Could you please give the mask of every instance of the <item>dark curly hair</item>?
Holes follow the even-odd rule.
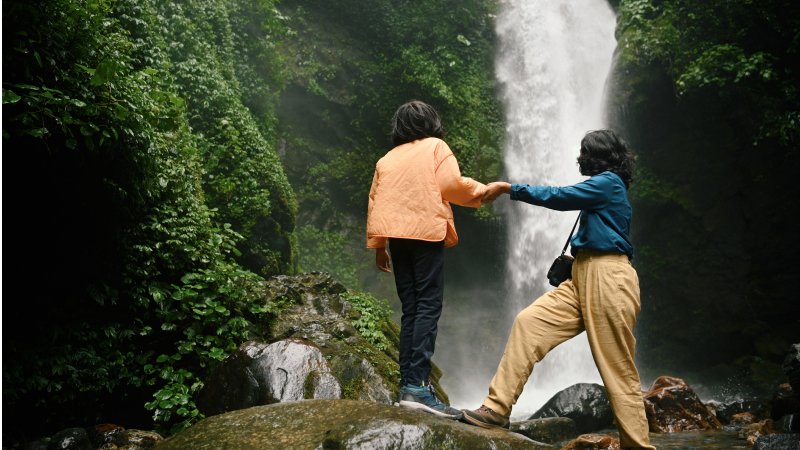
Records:
[[[391,138],[394,146],[396,146],[424,138],[431,137],[443,138],[444,132],[438,112],[430,105],[424,102],[417,100],[412,100],[398,107],[391,121]]]
[[[591,176],[607,171],[615,172],[623,181],[628,188],[633,181],[636,157],[625,141],[619,137],[611,130],[601,129],[586,133],[581,142],[580,154],[577,160],[582,175]]]

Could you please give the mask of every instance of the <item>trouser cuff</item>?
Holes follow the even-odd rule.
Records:
[[[501,415],[505,417],[509,417],[510,415],[511,409],[495,401],[489,397],[486,397],[484,400],[483,405],[491,409],[496,413]]]

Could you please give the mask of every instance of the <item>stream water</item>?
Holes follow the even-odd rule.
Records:
[[[738,437],[738,432],[734,431],[717,430],[715,431],[693,431],[673,433],[650,433],[651,443],[660,450],[688,450],[693,449],[718,450],[751,449],[753,445],[747,445],[746,440]]]

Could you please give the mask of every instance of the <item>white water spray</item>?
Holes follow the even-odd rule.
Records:
[[[567,185],[583,180],[576,163],[582,136],[588,131],[603,127],[605,82],[609,72],[616,43],[614,36],[616,18],[606,0],[502,0],[496,26],[499,44],[496,62],[496,75],[500,85],[507,127],[504,154],[505,178],[512,183]],[[578,212],[559,212],[505,199],[497,201],[497,207],[507,215],[509,244],[507,267],[510,318],[550,288],[545,277],[549,265],[561,251]],[[576,383],[585,382],[602,383],[591,356],[586,335],[583,333],[556,348],[534,367],[534,371],[511,415],[516,418],[526,417],[538,409],[557,392]]]

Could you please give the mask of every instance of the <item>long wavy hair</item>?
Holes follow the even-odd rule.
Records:
[[[444,135],[444,131],[439,114],[432,106],[424,102],[417,100],[412,100],[401,105],[395,112],[391,121],[391,138],[394,146],[396,146],[417,140],[429,137],[436,137],[442,139]]]
[[[581,142],[580,154],[577,160],[582,175],[591,176],[607,171],[615,172],[623,181],[628,188],[633,181],[636,157],[626,142],[611,130],[601,129],[586,133]]]

